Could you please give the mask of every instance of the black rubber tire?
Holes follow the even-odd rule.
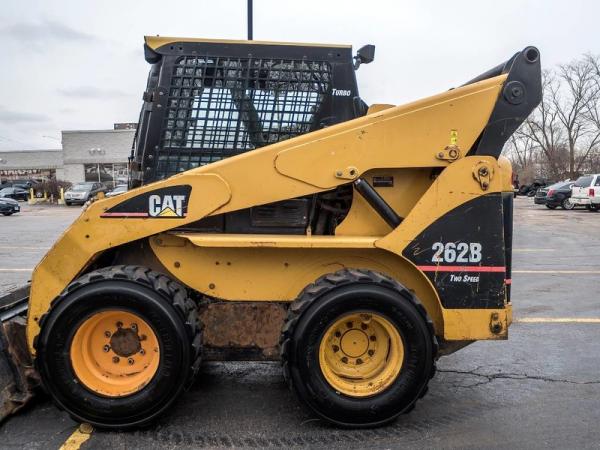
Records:
[[[375,427],[390,422],[403,413],[412,410],[416,401],[427,393],[427,385],[435,372],[435,361],[438,347],[432,323],[422,305],[411,292],[394,280],[382,274],[368,270],[344,269],[332,274],[325,275],[306,288],[290,306],[287,319],[283,329],[280,344],[284,378],[303,403],[320,417],[336,425],[344,427]],[[341,316],[355,311],[371,311],[383,316],[396,326],[402,337],[405,348],[403,367],[395,381],[384,391],[371,397],[355,398],[337,392],[325,379],[319,365],[319,344],[326,329]]]
[[[557,208],[557,206],[555,205],[551,205],[545,204],[545,206],[549,209],[553,210]]]
[[[587,205],[587,209],[592,212],[597,212],[599,210],[599,206],[597,205]]]
[[[4,216],[9,216],[13,214],[12,212],[6,212],[2,213]]]
[[[74,420],[87,422],[101,428],[123,429],[145,425],[164,412],[193,380],[200,366],[202,331],[196,305],[188,296],[185,288],[164,275],[139,266],[112,266],[91,272],[72,282],[58,298],[54,300],[49,311],[40,320],[41,331],[35,341],[36,354],[35,363],[41,377],[42,384],[59,408],[66,410]],[[140,391],[124,397],[110,398],[96,393],[79,383],[72,368],[69,352],[71,342],[78,327],[89,316],[99,311],[118,308],[140,315],[154,330],[160,343],[161,355],[158,370],[150,382]]]
[[[570,202],[570,198],[566,198],[561,201],[561,208],[565,210],[572,210],[576,207],[575,206],[574,204]]]
[[[71,206],[72,203],[69,201],[65,201],[65,203],[67,206]]]

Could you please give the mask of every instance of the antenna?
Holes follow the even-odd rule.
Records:
[[[248,40],[253,40],[253,0],[247,0],[247,26]]]

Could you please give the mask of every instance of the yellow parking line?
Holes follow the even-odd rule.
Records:
[[[561,317],[557,318],[541,317],[528,317],[524,318],[516,319],[515,322],[520,323],[573,323],[596,324],[600,324],[600,318],[575,318]]]
[[[84,423],[79,426],[63,444],[59,450],[78,450],[83,443],[87,441],[90,437],[93,431],[93,428],[90,424]]]
[[[512,273],[525,274],[600,274],[600,270],[512,270]]]

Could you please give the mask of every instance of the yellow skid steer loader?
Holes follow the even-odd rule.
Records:
[[[364,46],[354,58],[349,46],[146,37],[145,56],[151,67],[130,164],[130,192],[92,202],[64,233],[35,268],[30,286],[0,301],[3,322],[0,343],[5,356],[0,362],[3,380],[4,414],[14,411],[27,400],[38,379],[57,405],[76,419],[109,429],[144,425],[165,411],[194,379],[202,360],[280,360],[288,385],[317,416],[340,426],[360,427],[381,425],[412,409],[434,375],[436,359],[480,339],[506,339],[511,319],[512,173],[509,161],[500,156],[505,142],[541,100],[540,57],[537,49],[531,46],[458,88],[402,106],[366,105],[359,96],[354,69],[373,60],[374,46]]]

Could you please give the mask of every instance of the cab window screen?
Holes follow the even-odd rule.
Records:
[[[173,69],[166,114],[162,129],[159,153],[158,178],[168,177],[176,173],[290,138],[318,128],[317,115],[325,99],[331,93],[331,68],[327,62],[299,60],[203,57],[181,57]]]

